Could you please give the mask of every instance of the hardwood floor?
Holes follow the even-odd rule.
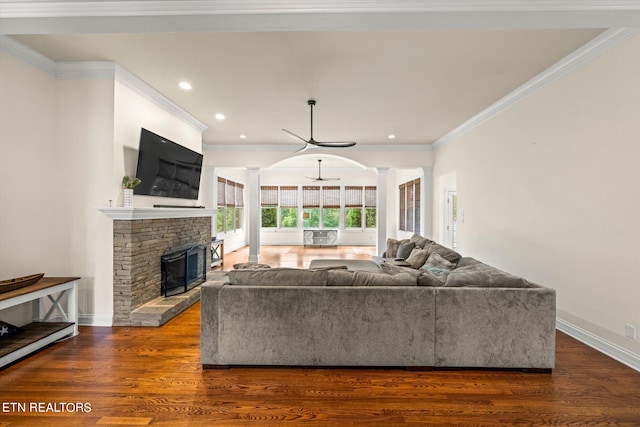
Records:
[[[640,426],[640,374],[561,333],[557,335],[556,367],[551,375],[497,370],[458,370],[406,371],[402,369],[266,368],[233,368],[226,370],[201,370],[199,355],[199,308],[197,304],[161,328],[81,327],[78,336],[59,343],[0,371],[0,426],[181,425],[254,425],[279,426],[291,424],[392,426],[410,424],[425,426]],[[274,265],[307,266],[309,259],[345,257],[369,259],[373,248],[308,249],[287,247],[263,247],[260,261]],[[247,260],[247,249],[226,255],[225,269]]]

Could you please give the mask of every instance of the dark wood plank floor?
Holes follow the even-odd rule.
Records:
[[[60,342],[0,372],[0,426],[181,425],[267,425],[280,426],[295,423],[336,426],[355,425],[390,426],[410,424],[424,426],[640,426],[640,374],[561,333],[557,337],[556,369],[550,374],[533,374],[514,371],[482,370],[410,371],[399,369],[232,368],[227,370],[202,370],[199,357],[199,308],[198,303],[161,328],[81,327],[79,336]],[[279,258],[288,263],[307,262],[292,253],[298,251],[305,257],[335,257],[340,254],[326,249],[308,251],[276,247],[271,251],[263,249],[262,261]],[[247,260],[244,250],[227,256],[226,269],[234,262]],[[367,258],[360,248],[342,248],[346,256]],[[24,413],[17,404],[26,404]]]

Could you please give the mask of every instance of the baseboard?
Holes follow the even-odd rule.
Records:
[[[81,326],[90,326],[107,327],[111,327],[113,324],[113,320],[111,316],[82,315],[78,315],[78,324]]]
[[[613,343],[560,318],[556,318],[556,325],[557,329],[564,333],[614,359],[639,372],[640,372],[640,356],[625,349]]]

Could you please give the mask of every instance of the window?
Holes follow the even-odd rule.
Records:
[[[260,186],[261,204],[261,227],[268,229],[298,229],[301,225],[303,229],[324,228],[340,228],[343,221],[346,228],[376,228],[376,187],[346,186],[344,190],[346,204],[342,204],[342,188],[338,186],[304,186],[300,188],[296,186]],[[239,209],[236,200],[235,210]],[[302,205],[302,213],[298,212]]]
[[[303,228],[319,228],[320,224],[320,186],[303,186]]]
[[[345,200],[344,223],[345,228],[376,228],[376,223],[377,191],[375,186],[368,186],[364,187],[358,186],[345,186]]]
[[[366,186],[365,189],[365,228],[376,228],[377,224],[377,188],[374,186]]]
[[[278,186],[261,186],[261,227],[266,228],[277,228],[277,218],[278,196]]]
[[[322,188],[322,220],[323,228],[338,228],[340,224],[340,186],[327,186]]]
[[[362,187],[358,186],[345,186],[345,228],[362,228],[363,197]]]
[[[217,225],[216,229],[218,233],[224,233],[226,228],[225,216],[226,206],[226,179],[218,177],[217,194]]]
[[[297,228],[298,202],[298,186],[282,186],[280,189],[280,228]]]
[[[399,185],[399,229],[405,231],[420,233],[420,204],[421,200],[420,195],[420,178]]]
[[[217,208],[216,229],[218,233],[230,233],[242,228],[243,224],[244,189],[244,185],[218,176],[217,197]]]

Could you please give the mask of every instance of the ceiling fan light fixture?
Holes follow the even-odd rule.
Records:
[[[181,89],[186,90],[192,90],[192,86],[189,82],[185,81],[180,81],[178,85]]]
[[[328,141],[324,142],[315,140],[313,136],[313,107],[316,103],[316,101],[311,99],[307,101],[307,102],[310,107],[310,136],[308,140],[303,138],[298,135],[283,128],[282,130],[290,136],[297,139],[301,140],[305,143],[304,147],[296,151],[298,152],[303,151],[311,147],[339,148],[345,148],[354,146],[357,143],[353,141]]]
[[[322,159],[318,159],[318,177],[311,177],[307,176],[306,178],[310,179],[314,181],[337,181],[341,179],[339,178],[323,178],[321,174],[321,165]]]
[[[394,134],[389,134],[388,137],[388,139],[395,139],[396,137],[396,135]]]
[[[225,118],[226,118],[224,114],[220,113],[216,113],[214,117],[215,117],[216,120],[221,121],[225,120]]]

